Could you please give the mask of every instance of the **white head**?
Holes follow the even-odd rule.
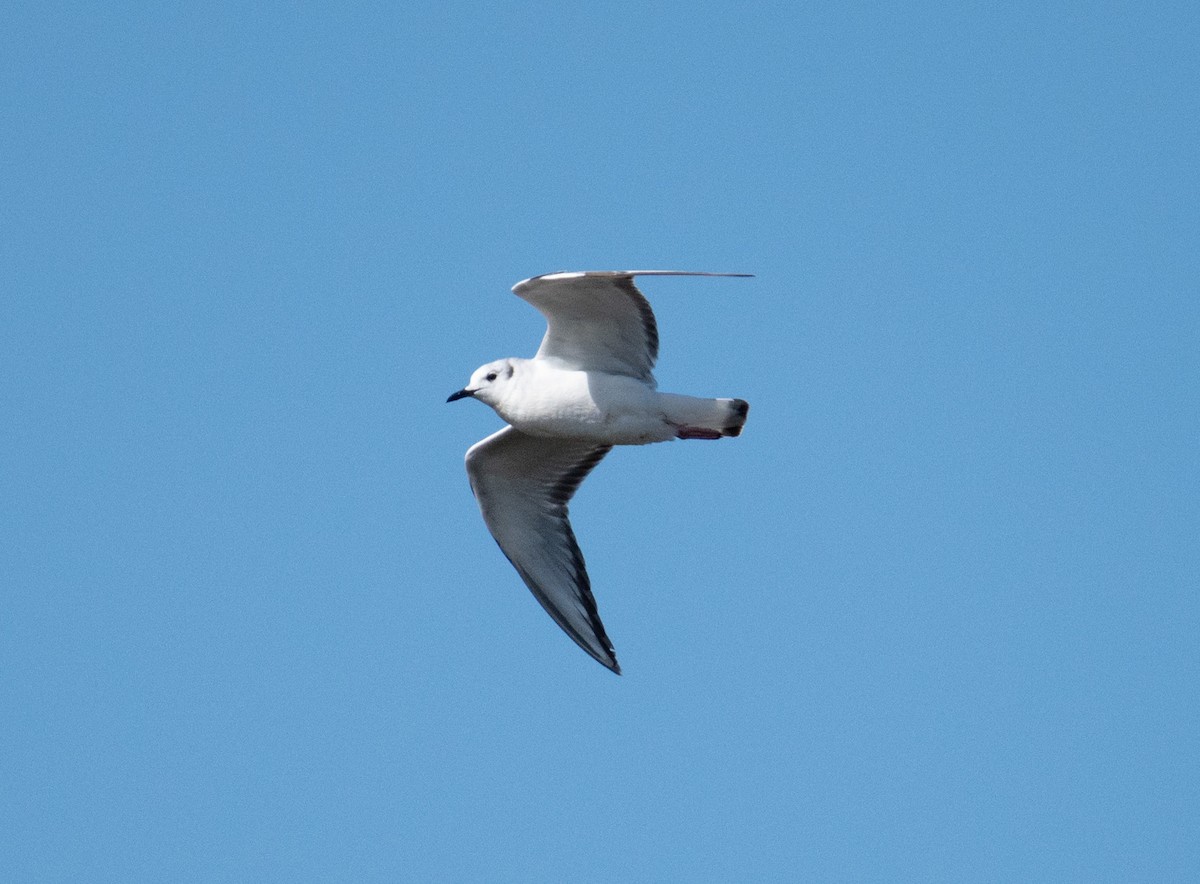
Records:
[[[468,396],[475,398],[495,408],[503,399],[515,373],[517,359],[501,359],[481,366],[473,373],[467,386],[451,395],[446,402],[452,402]]]

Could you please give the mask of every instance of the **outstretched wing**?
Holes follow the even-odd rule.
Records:
[[[491,534],[544,609],[581,648],[603,665],[619,674],[620,668],[597,611],[585,564],[568,519],[568,503],[581,482],[612,447],[566,439],[537,438],[507,427],[472,446],[466,454],[466,466],[472,489]]]
[[[653,384],[652,370],[657,359],[659,339],[654,315],[649,304],[633,282],[634,276],[742,276],[747,275],[677,271],[586,271],[555,273],[524,280],[513,287],[513,292],[533,305],[547,319],[548,329],[535,358],[552,359],[571,369],[627,375]]]

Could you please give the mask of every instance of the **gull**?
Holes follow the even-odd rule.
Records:
[[[568,518],[568,504],[581,483],[614,445],[640,445],[677,439],[714,439],[739,436],[750,408],[744,399],[709,399],[659,392],[652,371],[658,355],[659,338],[654,313],[633,280],[638,276],[751,276],[743,274],[673,271],[590,271],[553,273],[522,280],[511,291],[534,306],[547,320],[547,331],[533,359],[507,358],[487,363],[473,373],[467,386],[449,396],[447,403],[469,397],[487,404],[509,425],[472,446],[464,456],[470,485],[490,533],[545,611],[590,656],[616,674],[621,670],[597,610],[585,563]]]

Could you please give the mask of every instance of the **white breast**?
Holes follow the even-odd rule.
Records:
[[[532,435],[586,439],[608,444],[641,444],[669,439],[674,435],[673,429],[664,422],[655,391],[642,381],[631,377],[558,368],[540,359],[524,365],[528,370],[519,373],[509,393],[497,408],[498,413],[515,428]]]

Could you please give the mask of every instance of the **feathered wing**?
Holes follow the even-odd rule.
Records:
[[[568,504],[581,482],[612,447],[566,439],[553,439],[530,436],[509,426],[472,446],[465,457],[470,484],[491,534],[539,602],[560,627],[589,655],[619,675],[620,668],[597,611],[583,558],[568,519]]]
[[[513,287],[513,292],[533,305],[547,320],[547,331],[536,357],[556,360],[569,368],[631,376],[653,384],[652,371],[658,355],[658,332],[652,308],[633,282],[634,276],[732,276],[743,275],[678,271],[585,271],[549,274],[525,280]]]

